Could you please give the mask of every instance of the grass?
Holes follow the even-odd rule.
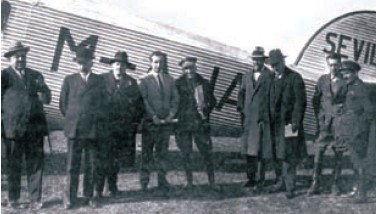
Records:
[[[66,146],[62,132],[54,132],[50,135],[54,153],[50,153],[47,142],[45,146],[46,155],[43,188],[43,194],[44,208],[37,213],[71,213],[75,214],[84,213],[96,214],[103,213],[109,214],[126,213],[179,213],[205,214],[210,213],[247,213],[257,214],[280,213],[296,214],[300,213],[315,214],[348,214],[376,214],[376,190],[370,187],[369,196],[369,203],[360,205],[352,204],[349,199],[326,193],[310,197],[306,197],[305,193],[310,183],[311,176],[311,158],[304,166],[300,166],[298,171],[297,190],[298,196],[290,200],[286,199],[283,193],[256,193],[242,187],[246,180],[246,176],[244,172],[245,162],[239,154],[240,148],[239,140],[235,138],[213,138],[213,155],[216,171],[216,182],[219,188],[215,190],[210,189],[207,184],[207,179],[202,158],[197,151],[193,155],[194,181],[195,187],[192,192],[188,191],[183,187],[186,182],[180,154],[172,137],[170,144],[170,162],[168,178],[173,187],[168,193],[164,194],[156,189],[156,173],[152,174],[149,191],[144,192],[140,191],[138,166],[140,162],[140,137],[137,138],[137,157],[135,167],[122,168],[119,178],[118,185],[122,194],[115,198],[105,196],[101,203],[101,207],[95,210],[83,205],[79,205],[75,209],[67,211],[63,209],[62,201],[66,164],[65,166]],[[7,188],[6,178],[2,172],[1,195],[1,213],[28,213],[28,210],[11,210],[6,208]],[[330,152],[325,160],[326,166],[324,172],[326,186],[329,188],[331,181],[332,154]],[[351,176],[350,163],[347,157],[345,164],[347,169],[343,170],[345,186],[350,187]],[[22,185],[21,202],[27,204],[28,200],[25,175],[23,176]],[[273,170],[269,170],[266,176],[270,184],[274,178]],[[82,176],[81,176],[79,197],[82,193]],[[312,154],[312,143],[308,142],[309,150]]]

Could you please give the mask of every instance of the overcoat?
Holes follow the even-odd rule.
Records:
[[[346,145],[350,147],[351,151],[355,152],[357,156],[362,158],[366,157],[367,153],[369,137],[369,131],[373,115],[375,111],[370,99],[369,95],[369,91],[367,87],[362,80],[358,78],[348,83],[347,88],[347,92],[345,96],[342,108],[337,110],[338,115],[336,117],[335,122],[336,132],[336,136],[340,141],[344,141]]]
[[[105,105],[104,109],[105,119],[105,125],[109,131],[111,135],[122,138],[134,133],[134,129],[137,128],[137,124],[140,123],[141,117],[144,111],[144,107],[142,98],[138,86],[137,81],[133,78],[127,74],[123,74],[117,84],[112,71],[109,72],[102,75],[105,85]]]
[[[90,75],[87,82],[85,82],[79,73],[66,76],[63,83],[60,95],[59,105],[61,113],[64,115],[64,131],[66,138],[98,139],[98,134],[102,131],[104,116],[103,112],[104,102],[104,92],[105,88],[103,79],[100,75],[92,73]]]
[[[305,85],[301,75],[287,67],[286,67],[284,73],[280,79],[275,76],[271,89],[271,107],[272,129],[275,151],[275,155],[277,159],[285,159],[298,160],[307,156],[307,152],[304,135],[303,121],[306,105],[306,98]],[[298,136],[285,138],[285,125],[289,124],[295,124],[297,127]]]
[[[244,115],[243,126],[243,133],[241,137],[242,149],[242,153],[246,155],[255,156],[261,155],[262,158],[269,159],[273,157],[271,129],[270,124],[270,99],[269,99],[272,80],[272,72],[268,69],[264,67],[257,81],[254,78],[254,71],[246,73],[243,76],[239,93],[238,107]],[[260,128],[259,123],[263,122],[264,126]]]
[[[48,134],[46,117],[43,108],[43,103],[49,104],[51,97],[51,93],[47,85],[45,84],[44,79],[41,73],[32,69],[26,68],[25,73],[23,78],[19,75],[10,66],[2,71],[1,77],[2,111],[2,121],[3,129],[5,132],[5,137],[9,139],[16,139],[24,136],[26,132],[33,133],[37,136],[44,136]],[[42,93],[40,98],[37,93]]]

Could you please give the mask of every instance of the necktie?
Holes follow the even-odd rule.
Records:
[[[161,74],[158,74],[158,77],[159,89],[162,101],[163,99],[164,101],[164,89],[163,82],[161,78]]]

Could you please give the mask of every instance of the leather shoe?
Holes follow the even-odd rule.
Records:
[[[30,205],[30,210],[35,211],[37,211],[43,208],[43,203],[39,201],[37,202],[32,202]]]
[[[119,191],[117,190],[113,190],[115,191],[110,191],[109,194],[110,197],[115,197],[119,195]]]
[[[295,193],[292,191],[287,191],[285,195],[285,196],[287,199],[291,199],[295,197]]]
[[[7,205],[9,208],[16,209],[20,209],[21,208],[19,203],[16,199],[15,201],[9,201]]]
[[[89,205],[92,209],[96,209],[99,208],[99,204],[97,200],[93,199],[92,199],[90,200],[89,201]]]
[[[243,187],[247,188],[250,187],[254,187],[256,184],[257,183],[253,180],[248,180],[244,185]]]
[[[73,204],[69,202],[64,202],[64,206],[63,204],[64,208],[64,209],[68,210],[73,208]]]

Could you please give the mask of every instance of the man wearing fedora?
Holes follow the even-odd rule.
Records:
[[[243,133],[241,138],[242,146],[242,154],[246,156],[247,163],[247,167],[246,169],[248,180],[244,187],[255,187],[255,190],[261,190],[264,185],[265,179],[265,161],[272,160],[273,156],[271,131],[270,126],[269,99],[270,95],[270,87],[272,83],[272,73],[265,65],[265,61],[267,58],[264,53],[264,48],[260,47],[256,47],[252,54],[253,67],[243,75],[240,89],[238,97],[238,110],[244,115],[243,126]],[[258,182],[255,174],[259,174]]]
[[[118,194],[117,181],[117,176],[120,170],[121,162],[130,157],[122,158],[126,155],[131,156],[133,145],[133,140],[134,134],[144,109],[143,102],[136,80],[126,73],[127,69],[135,70],[135,65],[129,62],[127,53],[123,51],[117,51],[115,57],[109,60],[112,68],[108,73],[102,74],[105,85],[105,106],[104,111],[107,132],[101,144],[105,147],[103,151],[104,158],[103,161],[105,168],[100,174],[100,178],[98,182],[97,191],[101,196],[106,178],[110,195],[114,196]]]
[[[335,195],[339,195],[341,191],[339,186],[340,182],[341,168],[343,153],[346,149],[345,145],[335,139],[334,132],[334,111],[336,107],[335,102],[338,97],[343,97],[341,94],[345,92],[346,84],[340,73],[341,55],[336,53],[329,53],[326,59],[330,74],[323,74],[318,80],[312,100],[312,103],[316,118],[317,124],[318,137],[315,143],[315,152],[313,176],[313,181],[310,188],[307,193],[307,195],[312,195],[320,192],[320,180],[322,168],[322,162],[323,156],[327,148],[329,147],[333,150],[335,155],[333,175],[334,177],[334,182],[332,186],[332,193]]]
[[[347,60],[341,63],[341,73],[346,81],[345,93],[341,93],[339,97],[335,101],[337,108],[335,109],[336,115],[334,120],[335,132],[335,136],[337,140],[347,146],[355,169],[357,171],[356,188],[357,189],[353,203],[363,203],[367,201],[366,173],[365,162],[367,157],[369,129],[372,118],[375,113],[375,110],[371,103],[369,95],[369,90],[362,80],[358,78],[358,73],[361,69],[360,65],[355,61]]]
[[[273,192],[286,190],[286,197],[289,199],[295,196],[294,190],[295,186],[296,167],[299,162],[300,161],[307,156],[306,144],[305,144],[303,124],[304,115],[306,104],[306,98],[305,85],[301,75],[289,68],[285,64],[285,57],[279,49],[274,49],[270,51],[268,60],[275,73],[273,82],[271,85],[270,108],[273,140],[275,152],[276,164],[276,170],[277,182],[271,191]]]
[[[179,95],[176,88],[174,79],[168,74],[167,65],[167,56],[165,53],[158,51],[153,51],[149,57],[150,67],[148,74],[140,80],[139,88],[145,105],[145,113],[143,118],[142,135],[142,148],[140,180],[142,190],[146,191],[150,178],[151,165],[153,157],[153,151],[155,146],[157,172],[158,170],[158,188],[164,192],[168,192],[170,186],[166,178],[168,159],[168,151],[170,135],[172,132],[172,125],[179,103]]]
[[[103,130],[103,102],[105,98],[104,92],[105,88],[103,79],[100,75],[92,73],[93,60],[94,58],[92,51],[87,48],[79,46],[76,51],[76,56],[74,60],[77,66],[77,73],[66,76],[63,82],[59,102],[60,110],[64,117],[64,132],[68,142],[67,165],[66,185],[64,195],[64,208],[69,209],[77,203],[77,194],[82,153],[85,152],[85,159],[83,191],[85,202],[89,202],[90,206],[94,208],[98,206],[97,201],[93,194],[94,185],[96,185],[98,176],[97,174],[99,143],[98,141],[99,135]]]
[[[21,185],[21,174],[23,155],[25,155],[28,189],[30,200],[30,208],[34,210],[40,209],[43,205],[41,201],[42,191],[42,182],[44,158],[43,143],[44,136],[48,135],[47,123],[43,109],[43,104],[49,104],[51,97],[50,91],[41,73],[35,70],[26,67],[27,63],[27,54],[30,48],[18,41],[10,45],[9,50],[3,55],[10,60],[10,66],[2,71],[1,76],[2,114],[3,137],[5,138],[5,143],[9,173],[8,178],[8,192],[9,206],[12,208],[20,208],[18,201],[20,197]]]
[[[192,144],[193,139],[203,157],[205,162],[210,186],[214,188],[215,181],[214,172],[214,168],[211,155],[212,146],[210,136],[210,114],[214,108],[216,103],[212,88],[208,81],[196,72],[197,68],[196,66],[197,58],[193,57],[186,57],[178,64],[182,67],[183,73],[176,81],[177,90],[180,98],[178,110],[176,116],[178,120],[176,127],[176,142],[182,153],[187,179],[187,186],[188,190],[192,190],[193,184],[192,166],[191,162]]]

